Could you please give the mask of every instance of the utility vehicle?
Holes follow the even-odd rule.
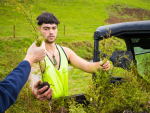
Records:
[[[113,65],[113,66],[125,68],[124,69],[130,70],[130,64],[131,62],[135,64],[136,65],[138,70],[141,74],[140,73],[141,78],[143,78],[149,82],[150,82],[150,81],[148,77],[144,75],[145,71],[143,71],[144,65],[141,64],[143,64],[150,59],[150,21],[137,21],[133,22],[126,22],[122,23],[114,24],[103,26],[98,27],[94,33],[94,53],[93,62],[97,62],[101,60],[101,57],[109,57],[110,61],[112,61]],[[101,51],[101,49],[99,46],[99,42],[106,38],[108,40],[113,36],[124,40],[126,44],[127,51],[114,51],[111,56],[109,56]],[[75,94],[76,100],[76,102],[80,103],[84,103],[86,99],[84,95],[85,94],[77,94],[76,96]],[[122,77],[116,77],[114,76],[110,82],[114,83],[118,81],[119,82],[121,82]],[[93,74],[93,78],[97,75]],[[149,69],[150,66],[148,65],[147,65]],[[85,103],[88,104],[88,102]]]

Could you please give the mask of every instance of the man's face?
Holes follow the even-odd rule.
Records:
[[[57,24],[47,24],[43,23],[40,28],[40,32],[42,33],[43,37],[45,37],[45,41],[49,43],[51,43],[55,42],[57,35]]]

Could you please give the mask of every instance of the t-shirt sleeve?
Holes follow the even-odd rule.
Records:
[[[20,62],[18,66],[2,81],[0,83],[0,113],[2,113],[8,109],[16,100],[18,96],[20,91],[25,84],[28,79],[31,69],[30,63],[27,61],[24,61]]]

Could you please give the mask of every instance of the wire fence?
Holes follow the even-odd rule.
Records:
[[[60,25],[58,27],[58,34],[61,35],[81,35],[81,34],[83,35],[94,34],[94,31],[101,25],[97,24],[92,24],[94,25],[89,26],[91,27],[87,26],[78,26],[80,25],[76,26]],[[31,36],[32,34],[32,30],[31,32],[27,26],[22,24],[23,25],[14,25],[4,26],[0,26],[0,37],[14,37],[15,39],[16,35],[18,37],[22,37]]]

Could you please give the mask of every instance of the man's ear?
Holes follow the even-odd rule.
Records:
[[[41,31],[39,27],[37,27],[37,30],[40,34]]]

